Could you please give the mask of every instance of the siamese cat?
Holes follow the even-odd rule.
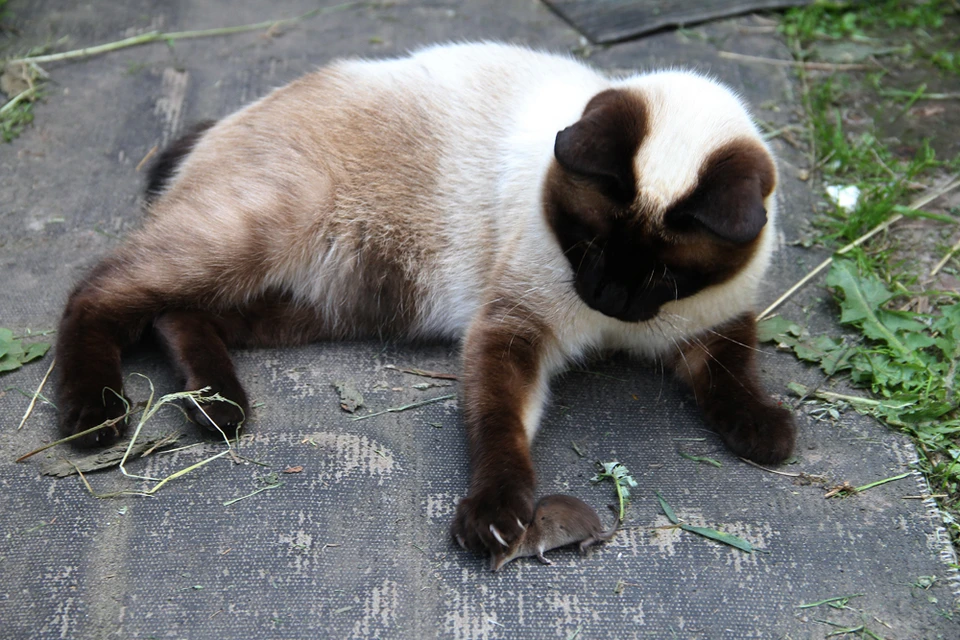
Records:
[[[774,246],[776,168],[773,158],[740,100],[717,82],[691,72],[664,71],[611,80],[573,59],[495,43],[433,46],[403,58],[379,61],[341,60],[290,84],[214,124],[205,124],[163,153],[149,176],[146,221],[82,280],[69,297],[58,332],[59,406],[63,433],[75,434],[123,414],[121,352],[147,332],[156,334],[188,390],[207,388],[233,401],[210,403],[191,417],[199,424],[237,430],[249,405],[227,349],[384,335],[412,339],[463,339],[462,405],[472,467],[469,495],[459,504],[451,532],[461,545],[476,551],[500,551],[516,541],[533,516],[535,477],[529,449],[544,407],[551,375],[599,350],[616,349],[665,360],[689,387],[704,416],[734,453],[762,463],[778,463],[790,455],[796,434],[791,414],[769,398],[756,377],[754,298]],[[84,437],[87,446],[108,444],[123,431],[122,422]]]

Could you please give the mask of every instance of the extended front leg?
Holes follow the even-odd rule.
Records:
[[[525,308],[504,302],[491,304],[471,327],[465,343],[463,389],[464,409],[472,471],[469,495],[460,502],[451,531],[460,545],[478,552],[485,550],[501,551],[519,537],[533,516],[535,479],[529,446],[539,421],[547,391],[548,374],[547,357],[553,344],[553,338],[546,326]]]
[[[744,314],[707,333],[686,342],[677,355],[673,364],[678,376],[690,384],[696,400],[708,421],[735,454],[762,463],[780,463],[791,455],[795,441],[795,425],[791,413],[774,402],[763,389],[756,372],[756,324],[752,314]]]

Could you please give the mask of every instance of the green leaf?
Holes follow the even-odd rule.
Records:
[[[828,373],[835,371],[845,361],[849,351],[842,341],[822,334],[808,342],[799,342],[793,347],[794,351],[800,359],[820,364]]]
[[[722,543],[736,548],[749,553],[753,552],[754,548],[750,542],[736,536],[718,531],[714,529],[689,525],[681,523],[680,528],[684,530]]]
[[[679,451],[679,455],[684,458],[695,462],[707,464],[713,466],[717,468],[722,468],[722,463],[715,459],[705,456],[698,456],[689,454],[685,452]]]
[[[28,345],[25,351],[22,341],[15,338],[11,330],[4,328],[0,328],[0,373],[12,371],[18,369],[21,365],[41,357],[50,349],[49,343],[35,343]]]
[[[19,359],[8,354],[0,357],[0,373],[11,371],[18,369],[22,366],[22,364]]]
[[[654,492],[664,513],[668,519],[672,524],[678,524],[679,520],[673,510],[659,492]]]
[[[922,333],[907,333],[900,336],[904,345],[911,351],[915,353],[936,344],[936,341],[932,337]]]
[[[927,325],[914,319],[911,314],[900,311],[893,311],[881,309],[877,311],[877,318],[889,329],[896,332],[923,332],[927,331]]]
[[[853,594],[846,596],[840,596],[829,598],[815,602],[809,603],[805,603],[795,606],[800,609],[810,608],[832,603],[841,602],[845,605],[851,599],[858,597],[862,597],[865,594]]]
[[[762,320],[757,323],[757,338],[759,342],[778,342],[787,336],[800,337],[802,328],[780,316],[776,316]]]
[[[832,268],[827,277],[827,284],[840,290],[843,294],[841,305],[841,322],[858,326],[867,337],[885,342],[900,354],[908,359],[914,356],[912,352],[898,340],[891,330],[882,323],[876,313],[879,306],[891,299],[893,295],[877,277],[871,276],[861,277],[854,262],[846,260],[835,260]]]
[[[0,357],[6,356],[13,342],[13,332],[7,329],[0,328]]]
[[[39,358],[46,354],[50,347],[50,343],[38,343],[40,342],[28,345],[26,350],[20,358],[20,363],[25,364]]]
[[[787,388],[797,396],[801,398],[805,396],[809,393],[809,388],[806,386],[799,383],[793,382],[787,383]]]
[[[842,306],[843,313],[842,322],[855,322],[872,317],[872,310],[878,308],[894,296],[879,279],[871,275],[861,277],[855,262],[848,260],[835,260],[826,280],[827,285],[841,289],[847,298]]]

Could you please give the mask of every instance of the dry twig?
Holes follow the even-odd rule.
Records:
[[[29,404],[27,409],[20,422],[17,428],[18,431],[23,427],[35,406],[37,399],[40,395],[44,386],[48,379],[55,365],[56,361],[54,357],[47,371],[41,381]]]

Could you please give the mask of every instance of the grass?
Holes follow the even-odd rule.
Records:
[[[711,528],[690,525],[682,522],[676,515],[673,509],[661,494],[658,491],[655,495],[663,512],[673,527],[707,538],[738,549],[747,553],[751,553],[757,549],[748,541],[736,536]]]
[[[235,454],[235,448],[224,432],[217,427],[227,447],[225,450],[178,470],[163,478],[137,475],[128,472],[125,467],[126,462],[134,455],[137,441],[145,425],[158,411],[167,406],[173,406],[183,411],[179,404],[183,401],[189,401],[202,411],[201,403],[217,401],[233,402],[217,394],[206,395],[209,389],[171,393],[155,399],[155,390],[152,381],[144,375],[136,373],[132,376],[143,378],[149,386],[149,395],[142,407],[132,407],[127,405],[128,412],[117,418],[109,420],[95,427],[61,439],[43,446],[18,457],[15,462],[20,463],[37,454],[101,429],[110,427],[120,421],[124,421],[135,413],[140,413],[131,437],[118,461],[119,471],[128,478],[156,483],[151,487],[141,490],[123,490],[106,493],[97,493],[89,482],[80,467],[68,458],[64,460],[73,467],[90,494],[99,499],[104,499],[133,495],[152,496],[170,481],[181,477],[217,459],[229,454]]]
[[[821,185],[853,186],[860,190],[856,204],[848,209],[829,203],[814,220],[812,242],[834,250],[860,238],[870,229],[900,217],[923,219],[922,232],[909,235],[896,224],[833,259],[826,283],[833,293],[844,332],[813,335],[792,321],[780,317],[763,323],[764,337],[820,366],[828,377],[863,389],[865,395],[834,394],[832,399],[817,390],[797,393],[834,408],[857,410],[913,437],[920,457],[919,466],[936,494],[946,495],[940,501],[955,543],[960,542],[960,414],[956,389],[960,344],[960,291],[956,285],[960,264],[951,246],[960,234],[958,211],[911,210],[905,206],[920,190],[942,185],[960,172],[960,154],[948,146],[955,138],[951,130],[938,131],[938,125],[960,109],[960,54],[956,51],[955,34],[960,22],[960,5],[954,0],[886,0],[872,3],[820,2],[786,12],[780,27],[798,62],[854,61],[867,63],[864,70],[815,71],[797,66],[808,124],[805,145],[811,167]],[[915,116],[918,108],[942,114],[940,119]]]
[[[34,121],[33,100],[27,100],[25,92],[13,98],[0,108],[0,136],[4,142],[10,142],[18,137],[28,125]],[[33,91],[32,95],[37,96],[39,92]]]

